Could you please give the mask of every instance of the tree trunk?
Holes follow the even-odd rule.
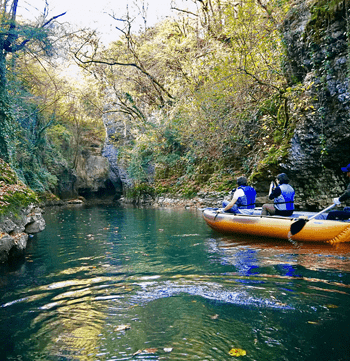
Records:
[[[6,61],[4,49],[0,48],[0,157],[7,162],[9,161],[9,153],[8,146],[9,136],[8,132],[9,128],[9,106],[7,90],[6,69]]]

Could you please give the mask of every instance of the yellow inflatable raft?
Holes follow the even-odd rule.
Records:
[[[241,234],[278,239],[289,240],[304,242],[324,242],[331,243],[350,242],[350,223],[348,222],[326,220],[324,219],[313,219],[306,222],[304,227],[297,234],[291,235],[290,230],[291,226],[297,219],[296,217],[303,216],[303,214],[296,214],[291,217],[271,216],[263,216],[255,214],[249,215],[226,213],[217,213],[215,209],[208,208],[203,211],[203,217],[207,224],[214,230],[224,234]]]

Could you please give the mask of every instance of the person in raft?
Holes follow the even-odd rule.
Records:
[[[277,187],[275,182],[271,182],[269,193],[269,199],[274,200],[274,204],[263,204],[262,209],[261,215],[269,215],[292,216],[294,209],[294,200],[295,192],[292,186],[289,185],[289,179],[285,172],[277,175],[276,179]]]
[[[252,214],[255,207],[256,192],[254,188],[247,185],[247,177],[242,176],[237,179],[238,188],[232,190],[233,196],[231,202],[224,200],[222,206],[223,208],[218,212],[226,212],[242,214]]]
[[[333,211],[329,212],[326,219],[329,220],[346,220],[350,218],[350,207],[344,207],[343,211],[337,210],[339,211]],[[339,198],[334,198],[333,200],[334,204],[339,205],[343,202],[349,199],[350,199],[350,183],[349,183],[346,190],[345,191]],[[341,169],[345,174],[346,172],[346,176],[350,178],[350,164],[349,164],[345,167],[341,168]]]

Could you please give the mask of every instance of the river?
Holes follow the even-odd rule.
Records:
[[[25,257],[20,263],[0,266],[0,360],[44,361],[83,360],[182,360],[311,361],[350,360],[350,247],[346,244],[335,246],[298,244],[222,236],[208,228],[202,219],[200,211],[191,210],[120,207],[85,207],[76,206],[69,208],[48,208],[44,215],[47,225],[45,230],[31,238]]]

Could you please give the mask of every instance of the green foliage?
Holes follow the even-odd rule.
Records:
[[[329,21],[339,10],[344,9],[344,15],[347,16],[348,10],[348,0],[314,0],[310,7],[310,11],[312,15],[311,20],[308,24],[306,33],[311,40],[313,44],[317,44],[323,40],[325,28],[328,26]]]
[[[148,181],[148,167],[150,166],[150,162],[152,158],[152,154],[150,150],[146,144],[140,143],[138,146],[133,148],[128,154],[124,154],[124,158],[126,156],[128,163],[128,168],[127,168],[129,176],[138,184]]]
[[[140,183],[142,184],[138,184],[131,188],[127,189],[126,195],[127,197],[132,199],[137,200],[143,197],[148,196],[152,197],[153,198],[155,194],[155,189],[147,183]]]
[[[225,190],[236,171],[249,175],[260,172],[259,163],[262,168],[277,165],[286,155],[297,119],[296,115],[303,104],[291,113],[292,106],[297,100],[299,90],[287,89],[282,67],[284,46],[279,28],[291,3],[286,0],[270,1],[266,7],[253,0],[247,0],[236,4],[211,1],[211,7],[202,7],[196,24],[187,17],[165,21],[137,36],[130,34],[99,55],[106,60],[112,57],[124,63],[137,61],[138,65],[161,84],[166,84],[163,88],[150,81],[150,76],[144,76],[134,67],[108,67],[94,63],[94,73],[119,100],[119,110],[129,115],[123,118],[128,124],[134,137],[133,143],[124,144],[119,154],[119,162],[127,166],[128,173],[137,185],[150,180],[149,167],[155,166],[155,190],[157,194],[171,192],[191,197],[200,189],[213,187]],[[141,123],[135,115],[136,109],[147,115]],[[171,93],[171,103],[166,101]]]
[[[47,134],[50,138],[54,146],[58,149],[68,147],[68,145],[71,141],[73,136],[71,131],[66,127],[61,124],[55,124],[47,130]]]
[[[5,163],[1,158],[0,160],[0,181],[10,185],[16,184],[18,180],[16,173],[11,169],[7,163]]]
[[[11,213],[17,215],[20,210],[31,204],[38,204],[38,199],[37,194],[29,189],[23,185],[22,187],[16,187],[16,189],[11,190],[7,190],[7,194],[2,197],[2,201],[0,201],[0,215],[3,215]]]
[[[13,169],[6,163],[1,159],[0,160],[0,215],[5,215],[10,213],[17,214],[21,208],[23,208],[33,203],[35,204],[39,202],[38,201],[37,194],[27,187],[18,179],[17,175]]]
[[[181,192],[183,198],[187,198],[188,199],[192,198],[196,196],[199,189],[198,190],[198,185],[196,188],[196,186],[192,184],[185,185],[187,186],[182,187]]]
[[[330,18],[334,13],[336,11],[341,7],[346,7],[348,0],[314,0],[314,4],[311,7],[312,19],[313,21],[321,19],[321,20],[325,17]]]
[[[12,59],[13,67],[9,67],[7,73],[7,93],[11,95],[7,103],[11,117],[11,129],[7,132],[9,160],[21,180],[35,191],[43,194],[52,192],[56,190],[60,175],[65,168],[74,167],[78,157],[86,148],[99,150],[104,138],[104,130],[102,124],[97,122],[100,116],[100,112],[96,110],[97,106],[91,101],[97,97],[93,92],[95,88],[89,85],[85,91],[73,86],[56,74],[55,68],[47,65],[44,72],[42,63],[38,64],[36,60],[23,54],[16,54]]]

